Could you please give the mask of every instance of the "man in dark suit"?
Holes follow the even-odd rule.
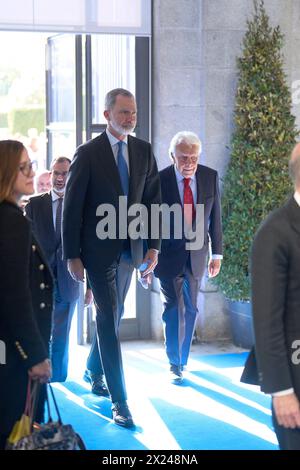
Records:
[[[68,365],[69,335],[72,317],[74,312],[79,293],[79,286],[77,282],[73,280],[67,269],[67,263],[62,257],[61,222],[61,214],[67,176],[71,161],[65,157],[59,157],[52,162],[51,169],[51,179],[52,191],[30,198],[29,202],[26,206],[26,214],[32,221],[32,226],[34,234],[39,241],[54,275],[55,281],[55,302],[53,316],[53,325],[51,341],[51,356],[53,372],[52,381],[62,382],[66,380],[68,372]]]
[[[300,310],[300,169],[300,144],[297,144],[292,153],[290,161],[290,173],[295,186],[295,192],[285,205],[271,213],[261,225],[256,234],[253,244],[251,262],[252,292],[252,302],[255,339],[255,352],[258,374],[258,382],[263,392],[272,394],[272,414],[274,427],[281,449],[288,450],[300,450]],[[242,381],[252,383],[253,369],[253,350],[243,373]]]
[[[106,94],[104,115],[107,121],[107,128],[105,132],[78,148],[70,169],[64,205],[63,226],[64,255],[68,260],[69,270],[74,279],[84,281],[84,267],[86,268],[88,279],[92,289],[97,310],[97,333],[103,367],[112,402],[113,418],[116,424],[127,427],[133,427],[133,420],[126,401],[127,400],[118,330],[125,297],[130,283],[133,268],[147,261],[149,266],[142,272],[146,277],[156,267],[160,239],[134,239],[127,237],[128,225],[131,219],[127,215],[127,209],[136,203],[143,203],[148,210],[150,224],[150,205],[160,203],[160,188],[158,171],[150,144],[129,135],[134,130],[136,123],[136,103],[134,97],[129,91],[122,89],[115,89]],[[104,234],[101,231],[101,224],[104,220],[105,207],[116,213],[116,232]],[[98,369],[90,372],[101,374],[101,361],[94,361]],[[125,204],[125,209],[119,209],[121,199]],[[97,344],[94,343],[95,355],[97,355]]]
[[[166,352],[169,360],[172,383],[178,384],[182,382],[182,370],[187,363],[198,310],[198,298],[201,281],[205,271],[206,261],[209,251],[209,240],[211,245],[211,253],[208,265],[208,269],[210,277],[216,276],[220,270],[222,255],[222,236],[220,198],[217,171],[197,163],[201,152],[201,143],[197,135],[191,132],[184,131],[176,134],[171,142],[169,151],[173,164],[160,172],[160,176],[162,192],[162,202],[170,206],[177,203],[183,216],[184,234],[179,237],[175,235],[176,224],[173,219],[170,229],[170,239],[163,238],[155,274],[159,279],[165,300],[163,316]],[[187,238],[189,225],[198,237],[203,239],[203,243],[194,244]],[[196,221],[196,204],[204,205],[203,217]]]

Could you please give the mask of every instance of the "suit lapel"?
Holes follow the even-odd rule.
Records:
[[[137,141],[133,137],[129,135],[128,138],[128,145],[129,167],[130,174],[129,183],[129,192],[128,196],[129,206],[134,200],[133,196],[136,190],[140,183],[140,175],[145,172],[145,160],[144,156],[139,153],[139,147]]]
[[[196,172],[196,176],[197,194],[197,204],[204,204],[205,200],[205,178],[200,166],[198,164],[198,167]]]
[[[107,136],[106,132],[103,132],[99,137],[99,144],[101,144],[101,154],[103,162],[102,166],[102,170],[106,172],[108,177],[113,183],[113,185],[116,189],[119,194],[123,194],[118,168],[116,163],[110,143]]]
[[[183,205],[183,204],[181,200],[175,172],[174,164],[170,168],[170,174],[169,182],[166,183],[169,185],[170,194],[172,198],[172,203],[176,203],[181,205],[182,207]],[[174,195],[174,199],[173,197]]]
[[[42,207],[41,215],[46,228],[46,230],[52,238],[55,238],[55,230],[53,220],[52,199],[51,192],[48,193],[41,197],[41,201]]]

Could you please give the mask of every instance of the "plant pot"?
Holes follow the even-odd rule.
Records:
[[[247,301],[234,301],[226,299],[228,314],[229,312],[230,321],[233,343],[237,346],[247,349],[249,349],[253,346],[254,342],[254,336],[252,318],[252,307],[251,302]]]

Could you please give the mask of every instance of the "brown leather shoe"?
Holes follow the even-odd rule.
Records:
[[[84,375],[83,379],[91,384],[91,389],[92,393],[96,394],[96,395],[105,397],[109,397],[109,392],[104,382],[104,375],[94,373],[86,369]]]
[[[129,409],[127,404],[125,400],[120,402],[114,402],[112,406],[112,409],[113,419],[116,425],[123,426],[123,427],[130,428],[134,427],[134,423]]]

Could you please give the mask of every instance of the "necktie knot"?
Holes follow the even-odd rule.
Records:
[[[191,178],[184,178],[184,188],[186,188],[190,186],[190,182]]]

